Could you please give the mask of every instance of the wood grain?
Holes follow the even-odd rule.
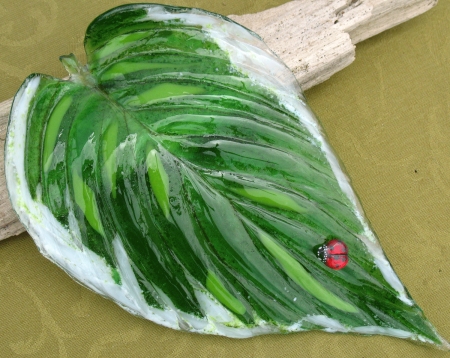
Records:
[[[355,44],[423,13],[437,4],[436,0],[297,0],[259,13],[239,16],[231,14],[230,18],[259,34],[268,45],[286,64],[293,72],[303,89],[307,89],[324,81],[354,61],[355,55]],[[4,171],[4,146],[7,125],[12,99],[0,103],[0,240],[19,234],[25,231],[12,208],[8,196]]]
[[[12,208],[8,195],[8,192],[6,186],[6,181],[4,169],[4,143],[6,136],[6,131],[10,108],[13,100],[11,99],[0,103],[0,240],[6,238],[20,234],[25,230],[21,223],[19,222],[16,214]]]
[[[437,0],[317,0],[297,0],[259,13],[239,16],[233,15],[229,17],[260,35],[267,44],[295,74],[300,85],[305,90],[324,81],[353,62],[355,58],[355,44],[423,13],[437,4]]]

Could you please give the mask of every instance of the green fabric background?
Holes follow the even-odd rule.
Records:
[[[356,61],[324,83],[306,92],[310,104],[319,116],[333,146],[345,165],[357,192],[387,255],[398,275],[427,316],[445,338],[450,339],[450,171],[450,0],[440,0],[439,4],[429,12],[357,45]],[[259,357],[444,357],[450,354],[398,339],[377,336],[371,337],[313,332],[284,335],[264,336],[243,340],[191,334],[171,330],[132,316],[111,302],[80,286],[39,254],[31,238],[23,235],[0,242],[0,357]],[[84,59],[82,44],[85,28],[95,16],[112,7],[128,1],[0,0],[0,102],[12,97],[25,77],[34,71],[61,77],[67,76],[58,59],[59,55],[74,52],[78,58]],[[287,2],[279,0],[218,0],[180,0],[162,3],[200,7],[226,15],[255,12]]]

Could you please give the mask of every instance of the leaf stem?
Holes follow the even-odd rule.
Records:
[[[83,66],[78,60],[72,52],[71,54],[62,56],[59,58],[65,68],[68,72],[70,76],[70,80],[76,83],[82,84],[87,86],[91,88],[97,88],[97,82],[93,76],[89,71],[86,66]]]

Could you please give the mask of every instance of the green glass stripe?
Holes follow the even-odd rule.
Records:
[[[307,209],[301,206],[294,200],[286,194],[279,191],[267,189],[261,189],[245,187],[243,188],[230,188],[230,190],[236,193],[257,203],[264,205],[281,209],[293,211],[299,213],[303,213],[307,211]]]
[[[74,169],[72,172],[73,185],[74,197],[76,203],[80,208],[83,212],[87,220],[93,229],[99,233],[100,235],[105,236],[105,234],[101,220],[94,192],[83,180]]]
[[[217,276],[211,271],[209,271],[206,282],[206,287],[222,304],[233,312],[241,315],[245,314],[246,310],[245,306],[235,297],[228,291]]]
[[[146,63],[128,62],[124,61],[115,64],[110,67],[105,71],[101,75],[101,80],[104,81],[110,80],[119,77],[135,72],[146,70],[171,69],[179,69],[183,70],[190,66],[195,66],[195,64],[191,64],[189,65],[185,64],[181,64],[159,63]]]
[[[355,313],[359,311],[355,306],[343,300],[329,291],[309,274],[302,265],[295,260],[289,253],[278,244],[267,234],[262,231],[258,231],[258,235],[261,241],[266,248],[277,260],[292,280],[308,292],[321,301],[327,304],[349,313]]]
[[[118,130],[118,121],[113,121],[106,129],[102,139],[102,152],[103,156],[104,164],[103,168],[105,172],[106,184],[111,191],[113,198],[116,198],[117,193],[116,176],[117,176],[116,169],[116,155],[114,152],[118,143],[117,144]]]
[[[60,128],[61,123],[72,102],[73,98],[72,96],[64,96],[59,102],[56,106],[51,115],[46,127],[44,143],[43,154],[44,171],[48,173],[52,160],[52,156],[55,146]]]
[[[138,41],[150,35],[150,32],[133,32],[135,33],[121,35],[116,37],[111,40],[103,47],[97,51],[95,53],[96,58],[102,58],[107,56],[117,51],[121,50],[125,50],[130,43]]]
[[[86,31],[85,44],[85,48],[88,55],[102,46],[112,38],[134,30],[141,30],[145,29],[145,24],[149,24],[146,26],[154,26],[154,23],[143,23],[143,21],[147,15],[146,6],[135,4],[131,4],[115,8],[115,11],[102,14],[93,21],[88,27]]]
[[[154,194],[165,216],[168,217],[170,213],[169,192],[169,179],[166,171],[165,170],[159,154],[155,149],[151,149],[148,154],[147,159],[148,174],[151,186]]]
[[[138,106],[142,105],[147,104],[152,101],[170,97],[181,96],[196,94],[201,94],[205,92],[205,89],[197,86],[181,85],[170,83],[164,83],[155,86],[150,89],[131,98],[127,101],[126,105],[133,106]]]

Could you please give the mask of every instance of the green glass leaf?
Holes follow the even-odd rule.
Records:
[[[88,63],[83,67],[73,55],[60,57],[71,78],[67,81],[36,73],[27,78],[17,94],[12,108],[6,144],[6,176],[12,204],[43,254],[80,282],[133,313],[172,328],[237,337],[314,329],[367,334],[384,334],[446,346],[393,271],[363,213],[348,180],[322,132],[292,74],[255,34],[226,18],[201,10],[150,4],[121,5],[99,16],[90,24],[84,40]],[[342,240],[348,247],[349,264],[337,272],[317,258],[316,250],[331,238]]]

